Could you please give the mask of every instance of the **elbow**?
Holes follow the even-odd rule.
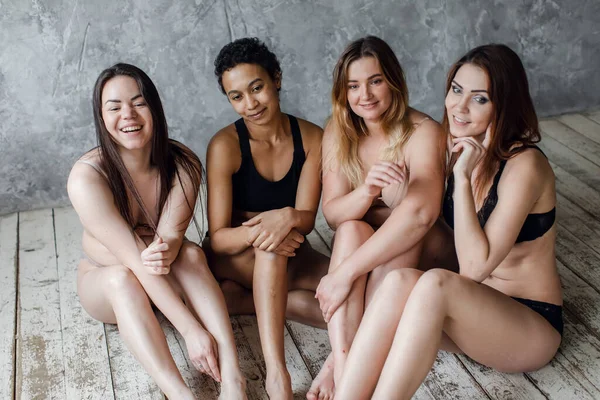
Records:
[[[306,235],[310,234],[313,230],[315,227],[315,225],[314,218],[311,223],[309,223],[302,229],[298,229],[301,234]]]
[[[226,241],[222,240],[219,231],[215,231],[210,233],[210,239],[207,244],[209,245],[211,251],[215,254],[224,255],[228,253],[227,250]]]
[[[487,279],[491,273],[491,269],[487,266],[485,261],[481,260],[476,260],[472,259],[467,261],[461,261],[459,256],[459,274],[476,282],[480,283]]]
[[[461,265],[460,269],[459,274],[469,279],[478,283],[480,283],[484,281],[488,276],[487,274],[484,274],[478,271],[473,268],[463,268]]]
[[[338,221],[335,217],[331,211],[329,206],[327,204],[323,204],[322,209],[322,213],[328,225],[331,229],[335,231],[342,221]]]
[[[440,211],[440,207],[422,203],[418,204],[407,204],[411,208],[410,215],[414,216],[415,229],[423,230],[427,232],[434,224],[439,216]]]

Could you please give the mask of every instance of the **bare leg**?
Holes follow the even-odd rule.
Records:
[[[320,310],[319,302],[315,297],[316,289],[322,277],[327,274],[330,262],[328,257],[313,249],[309,243],[304,243],[297,251],[296,257],[288,259],[288,303],[286,311],[286,318],[308,325],[324,329],[328,328]]]
[[[253,291],[261,343],[267,370],[267,376],[265,386],[267,392],[272,399],[292,399],[291,379],[285,363],[284,352],[284,332],[285,314],[287,299],[287,258],[282,256],[260,250],[255,250],[255,261],[253,281]]]
[[[194,399],[193,394],[184,382],[172,358],[163,332],[152,310],[149,299],[141,285],[131,270],[124,266],[119,265],[102,267],[91,266],[87,261],[80,261],[78,277],[78,292],[82,306],[93,318],[106,323],[116,323],[127,347],[150,375],[159,387],[169,398],[186,399]]]
[[[171,273],[179,286],[182,290],[187,303],[191,306],[205,327],[212,335],[217,343],[219,360],[219,367],[221,375],[221,399],[245,399],[245,379],[240,371],[237,351],[231,325],[222,293],[215,279],[209,269],[202,249],[191,242],[185,240],[177,258],[172,266]]]
[[[306,242],[298,249],[295,257],[288,259],[288,297],[286,309],[286,318],[295,321],[320,328],[326,328],[319,306],[318,300],[314,298],[315,292],[320,280],[327,272],[329,264],[329,258],[315,250]],[[249,249],[238,255],[232,256],[210,255],[210,267],[220,283],[230,315],[246,315],[255,313],[254,299],[252,293],[252,277],[254,269],[254,249]],[[208,240],[204,245],[209,246]]]
[[[328,327],[334,362],[334,380],[338,383],[343,371],[348,353],[364,312],[364,301],[366,281],[367,277],[363,276],[355,281],[346,301],[338,308],[330,320]],[[363,221],[348,221],[341,224],[337,230],[330,265],[330,271],[334,271],[344,259],[348,257],[374,233],[373,228]]]
[[[504,372],[519,372],[535,370],[548,363],[557,351],[561,338],[559,334],[543,317],[507,296],[483,284],[479,284],[447,270],[433,269],[422,276],[411,292],[374,394],[373,399],[409,399],[416,391],[431,368],[441,343],[443,331],[470,357],[483,364]]]
[[[406,302],[412,289],[423,272],[412,268],[400,268],[391,271],[384,277],[366,310],[350,351],[341,379],[336,387],[336,394],[342,399],[367,399],[372,395],[382,370],[391,345]]]

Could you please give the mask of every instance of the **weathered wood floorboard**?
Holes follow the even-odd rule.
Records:
[[[16,392],[22,399],[53,399],[65,398],[65,385],[62,331],[60,309],[60,290],[58,280],[54,238],[52,209],[19,213],[19,315],[17,339],[17,371]]]
[[[540,126],[543,133],[543,141],[545,141],[547,137],[551,137],[582,157],[598,166],[600,165],[600,144],[566,125],[556,120],[540,121]],[[589,123],[598,126],[598,131],[600,134],[600,125],[599,125],[589,120]],[[590,131],[595,133],[597,131]]]
[[[66,392],[66,398],[71,399],[114,399],[109,361],[103,324],[91,318],[80,305],[77,293],[77,266],[81,258],[81,240],[82,228],[78,217],[71,207],[54,209],[54,214],[58,273],[60,290],[60,309],[61,313]]]
[[[105,333],[107,340],[107,346],[109,354],[109,361],[111,368],[111,374],[115,396],[115,399],[120,400],[148,399],[151,400],[165,400],[165,397],[151,378],[143,369],[125,345],[116,325],[105,324]]]
[[[292,387],[295,399],[304,399],[312,381],[312,378],[299,352],[286,328],[284,330],[284,346],[286,364],[292,380]],[[266,368],[261,346],[257,322],[255,316],[239,316],[237,319],[247,339],[253,354],[255,362],[259,363],[266,379]]]
[[[15,387],[14,377],[15,369],[15,342],[17,310],[17,262],[18,240],[18,213],[0,217],[0,326],[2,326],[2,330],[0,334],[0,382],[6,382],[0,386],[0,398],[7,399],[12,397]]]
[[[568,114],[557,117],[557,119],[562,123],[581,134],[594,141],[600,144],[600,123],[595,121],[592,119],[581,114]]]
[[[566,266],[580,277],[589,285],[600,293],[600,268],[597,267],[600,265],[600,258],[597,253],[592,250],[584,243],[568,231],[559,225],[556,246],[557,259],[561,261]]]
[[[231,317],[233,330],[240,359],[240,367],[247,379],[248,391],[249,400],[267,399],[268,397],[264,386],[266,374],[264,365],[255,357],[256,348],[253,349],[244,331],[240,322],[240,318],[248,318],[246,317]]]
[[[592,188],[600,187],[600,166],[588,160],[549,136],[545,135],[539,145],[551,162],[582,182]]]
[[[557,165],[550,159],[550,164],[554,171],[556,179],[556,190],[564,197],[576,204],[597,219],[600,220],[600,194],[592,188]]]
[[[562,226],[588,246],[592,250],[600,255],[600,221],[595,218],[576,204],[563,196],[557,192],[557,219]]]
[[[600,110],[593,112],[588,112],[583,114],[584,116],[597,123],[600,124]]]

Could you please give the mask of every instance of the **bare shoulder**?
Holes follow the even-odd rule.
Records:
[[[554,180],[554,173],[548,160],[544,154],[539,150],[535,148],[528,148],[521,151],[507,161],[505,169],[506,174],[513,174],[520,179],[528,177],[532,179],[548,178]]]
[[[100,149],[97,147],[82,155],[75,163],[72,168],[69,177],[70,182],[72,178],[75,180],[86,179],[90,178],[95,180],[95,177],[103,178],[103,174],[100,168],[101,168]]]
[[[239,139],[234,124],[230,124],[218,131],[211,139],[208,145],[207,152],[207,169],[217,166],[220,168],[224,168],[231,173],[235,172],[241,166],[241,153]]]
[[[434,143],[442,148],[445,148],[445,135],[441,126],[438,122],[426,114],[414,109],[410,109],[409,117],[414,126],[414,130],[411,135],[411,137],[407,144],[409,152],[411,146],[420,147],[426,145],[430,145]]]
[[[409,112],[409,117],[415,129],[413,133],[424,132],[430,132],[430,134],[435,134],[436,136],[442,132],[440,124],[434,119],[429,115],[415,109],[411,108]]]
[[[323,137],[323,129],[317,125],[313,123],[300,118],[297,118],[300,130],[302,135],[304,147],[308,147],[305,150],[309,151],[314,148],[320,148]]]
[[[85,193],[85,189],[93,185],[102,185],[108,187],[108,183],[104,175],[100,169],[100,159],[98,150],[95,149],[85,154],[76,161],[70,172],[67,183],[67,189],[70,197],[75,193]]]
[[[241,156],[239,141],[236,129],[234,123],[226,126],[217,132],[211,139],[208,146],[208,152],[211,153],[221,154],[236,153]]]
[[[513,193],[515,192],[526,194],[535,198],[538,205],[542,209],[546,209],[556,202],[555,193],[555,177],[551,165],[545,156],[541,151],[534,148],[527,148],[510,158],[507,162],[499,183],[499,191],[500,195],[505,192]]]

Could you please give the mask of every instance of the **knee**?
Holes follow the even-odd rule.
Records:
[[[335,232],[335,241],[342,240],[349,237],[352,238],[358,237],[362,237],[369,234],[372,234],[373,230],[371,226],[365,222],[360,220],[350,220],[341,223],[337,228]]]
[[[438,297],[444,295],[449,291],[456,279],[460,279],[459,275],[448,270],[436,268],[426,271],[419,279],[415,287],[415,292],[422,294],[430,298]]]
[[[207,259],[201,247],[198,246],[192,243],[186,242],[182,246],[179,253],[177,261],[171,270],[177,276],[181,274],[212,274],[208,266]]]
[[[395,292],[399,293],[412,290],[422,275],[418,271],[412,268],[400,268],[389,271],[382,280],[381,286],[382,290],[387,291]]]
[[[145,297],[145,292],[141,284],[133,272],[128,268],[124,266],[119,266],[117,267],[110,267],[112,269],[108,277],[107,284],[107,294],[110,296],[140,296],[142,293]]]

